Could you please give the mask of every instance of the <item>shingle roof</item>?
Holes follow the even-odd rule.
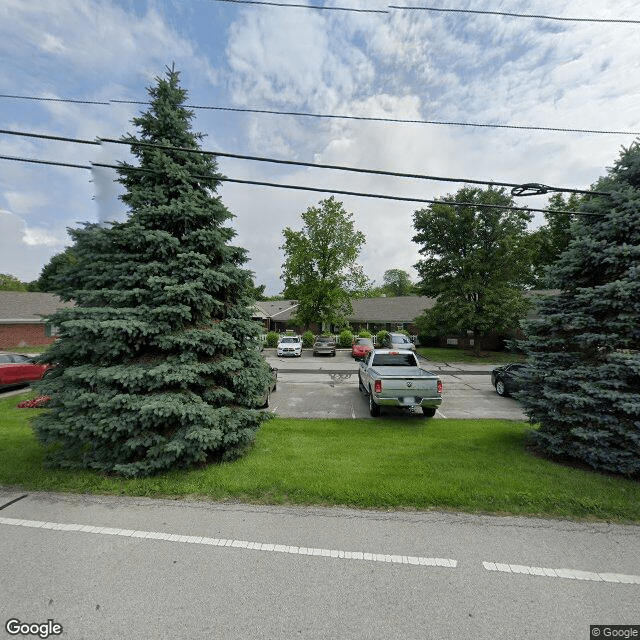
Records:
[[[352,322],[392,323],[394,322],[411,323],[426,310],[434,306],[435,299],[424,296],[402,296],[404,297],[374,298],[367,298],[352,300],[353,313],[347,318]]]
[[[6,292],[0,291],[0,322],[5,323],[27,323],[42,322],[42,316],[47,316],[62,308],[75,306],[73,302],[63,302],[56,294],[37,292]]]
[[[285,322],[289,320],[294,316],[298,304],[296,300],[284,300],[280,301],[258,301],[255,305],[261,316],[257,316]]]

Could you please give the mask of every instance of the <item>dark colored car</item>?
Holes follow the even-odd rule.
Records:
[[[33,358],[22,354],[0,351],[0,388],[22,386],[41,379],[49,367],[49,365],[36,363]]]
[[[269,408],[269,401],[271,393],[276,391],[277,385],[277,369],[270,366],[269,369],[270,369],[271,377],[269,384],[261,400],[260,408]]]
[[[369,351],[371,351],[374,347],[373,340],[369,338],[356,338],[352,346],[351,353],[352,357],[358,360],[364,359]]]
[[[515,392],[520,391],[523,387],[523,382],[521,377],[525,364],[514,363],[494,368],[491,374],[491,381],[499,396],[508,396]]]
[[[336,342],[334,338],[330,336],[318,336],[315,341],[313,347],[313,356],[323,354],[327,354],[332,356],[336,356]]]

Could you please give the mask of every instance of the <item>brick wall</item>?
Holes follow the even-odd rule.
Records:
[[[50,344],[54,342],[55,337],[47,337],[45,334],[45,323],[26,323],[24,324],[0,324],[0,349],[8,349],[19,346],[33,346]]]

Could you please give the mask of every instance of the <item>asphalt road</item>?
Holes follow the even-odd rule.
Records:
[[[150,639],[377,639],[383,640],[512,639],[588,639],[590,624],[640,624],[640,527],[428,512],[357,511],[335,508],[276,507],[135,498],[33,494],[11,503],[20,493],[0,491],[0,541],[2,552],[2,579],[0,583],[1,637],[10,637],[5,621],[61,624],[64,638],[109,640]]]
[[[273,350],[264,352],[270,364],[278,369],[278,390],[270,397],[270,409],[279,415],[285,417],[314,418],[370,418],[367,398],[358,389],[358,365],[351,357],[349,351],[339,351],[336,357],[319,356],[314,358],[309,352],[304,352],[302,358],[278,358]],[[497,396],[489,376],[494,365],[451,365],[423,360],[423,366],[440,376],[443,382],[443,402],[436,414],[436,418],[496,418],[518,420],[527,420],[519,405],[514,399]],[[382,407],[383,415],[388,418],[412,416],[406,412]],[[414,414],[416,420],[424,419],[420,411]]]

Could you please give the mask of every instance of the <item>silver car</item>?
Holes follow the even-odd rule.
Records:
[[[411,341],[409,337],[404,334],[398,333],[388,333],[382,341],[382,347],[389,349],[407,349],[415,352],[415,345]]]

